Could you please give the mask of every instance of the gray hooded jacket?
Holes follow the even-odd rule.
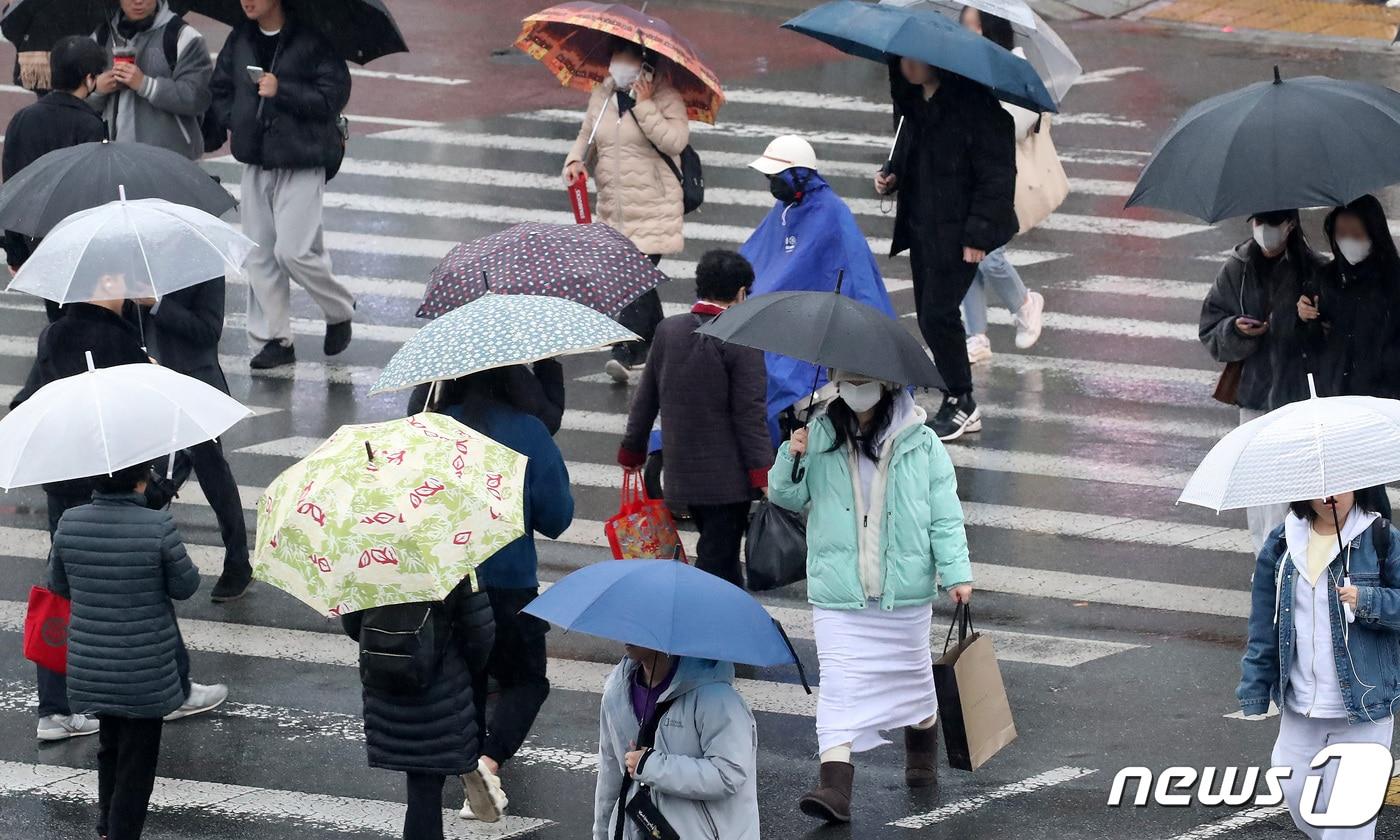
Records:
[[[684,840],[760,840],[756,769],[757,735],[753,714],[733,686],[734,672],[732,664],[689,658],[678,659],[673,680],[658,702],[675,700],[658,727],[655,747],[642,761],[629,793],[629,801],[643,783],[650,787],[654,804]],[[599,769],[595,798],[593,840],[612,840],[616,827],[618,798],[626,769],[624,758],[641,727],[631,705],[630,688],[638,665],[627,658],[609,676],[601,699]],[[627,823],[626,840],[644,840],[628,817],[620,815]]]
[[[94,94],[87,102],[106,119],[113,141],[140,142],[171,150],[197,161],[205,151],[200,122],[211,101],[210,83],[214,66],[204,39],[193,27],[186,24],[180,32],[175,67],[168,63],[164,45],[164,30],[177,17],[163,0],[154,13],[155,19],[150,27],[126,41],[116,28],[123,14],[118,10],[106,26],[108,30],[106,45],[110,53],[113,47],[129,47],[135,50],[135,62],[147,78],[136,91],[122,87],[114,94]]]

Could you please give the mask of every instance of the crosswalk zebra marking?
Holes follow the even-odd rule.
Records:
[[[994,802],[1069,782],[1096,773],[1098,770],[1066,766],[1057,768],[1034,776],[956,801],[927,812],[907,817],[887,823],[888,826],[909,829],[925,829],[943,821],[972,812]]]

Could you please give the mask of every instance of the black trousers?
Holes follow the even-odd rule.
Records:
[[[748,526],[750,503],[746,502],[717,505],[689,505],[689,512],[699,531],[696,562],[697,568],[724,579],[742,588],[744,584],[740,560],[740,552],[743,538]]]
[[[99,715],[101,726],[99,733],[98,763],[99,812],[97,834],[111,840],[140,840],[156,775],[163,723],[161,719],[135,719]]]
[[[482,739],[481,754],[503,765],[513,757],[523,744],[550,691],[547,670],[546,636],[549,626],[547,622],[520,611],[539,594],[537,588],[487,590],[495,621],[495,640],[486,671],[473,676],[474,701]],[[491,713],[487,714],[488,684],[491,677],[497,682],[499,693]]]
[[[960,310],[961,301],[975,279],[978,265],[960,260],[949,262],[938,259],[930,246],[915,238],[910,249],[912,276],[918,325],[936,366],[945,383],[945,391],[956,396],[972,394],[973,382],[966,349],[966,336]]]
[[[219,442],[211,440],[177,453],[173,470],[173,478],[177,487],[183,485],[193,471],[196,476],[200,487],[217,519],[225,549],[224,573],[250,577],[252,573],[250,562],[247,529],[237,483]]]
[[[445,777],[441,775],[410,772],[406,774],[407,790],[403,840],[444,840],[444,831],[442,816],[442,799]]]
[[[642,295],[623,309],[617,319],[619,323],[642,338],[642,342],[632,342],[615,346],[613,355],[628,364],[637,364],[645,361],[657,326],[665,318],[658,291],[652,289]],[[648,255],[654,265],[660,265],[661,255]]]

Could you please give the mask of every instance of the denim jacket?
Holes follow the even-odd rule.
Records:
[[[1387,557],[1378,559],[1370,527],[1358,533],[1349,544],[1351,584],[1359,589],[1355,623],[1346,623],[1339,597],[1328,598],[1334,661],[1349,723],[1381,720],[1391,716],[1400,692],[1400,534],[1391,526],[1390,550]],[[1289,557],[1283,525],[1273,531],[1258,558],[1254,574],[1248,643],[1242,662],[1242,679],[1236,692],[1244,715],[1265,714],[1271,699],[1282,709],[1286,702],[1295,643],[1292,609],[1294,585],[1299,573]],[[1333,581],[1340,581],[1344,575],[1345,552],[1334,559],[1325,574]]]

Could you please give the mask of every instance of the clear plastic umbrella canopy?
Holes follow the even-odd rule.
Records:
[[[1082,74],[1082,67],[1070,49],[1052,28],[1022,0],[924,0],[880,0],[880,4],[907,7],[927,6],[955,18],[968,6],[983,12],[1007,19],[1012,25],[1017,37],[1017,42],[1057,103],[1061,102]]]
[[[0,487],[8,489],[107,474],[216,438],[252,412],[225,393],[200,381],[150,363],[94,369],[47,384],[0,421]]]
[[[227,223],[201,210],[156,199],[119,200],[69,216],[45,236],[8,288],[60,303],[156,298],[223,275],[237,274],[256,244]]]
[[[1310,399],[1289,404],[1241,426],[1226,435],[1212,449],[1189,480],[1179,500],[1218,511],[1317,499],[1400,480],[1400,401],[1367,397],[1346,396]]]

